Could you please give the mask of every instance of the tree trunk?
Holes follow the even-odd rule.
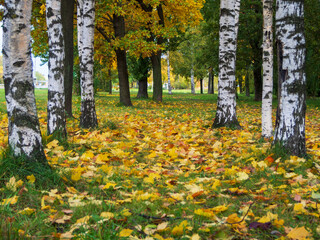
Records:
[[[78,41],[80,64],[80,74],[81,96],[81,106],[80,127],[85,128],[93,128],[98,125],[96,113],[95,108],[94,91],[93,80],[93,70],[94,60],[93,56],[94,50],[94,32],[95,10],[95,4],[94,0],[78,0],[78,7],[80,19],[78,19]]]
[[[305,125],[306,99],[306,79],[304,70],[306,50],[305,46],[304,23],[304,1],[302,0],[291,1],[287,0],[277,0],[276,22],[278,50],[281,54],[279,58],[279,74],[281,86],[281,100],[279,121],[275,129],[274,139],[274,143],[280,143],[287,152],[292,155],[305,156],[306,152]]]
[[[262,108],[262,136],[269,139],[272,135],[273,126],[272,128],[272,107],[273,85],[273,34],[272,30],[273,24],[273,0],[263,0],[263,16],[264,20],[263,41],[263,85]]]
[[[245,82],[246,96],[249,97],[250,97],[250,88],[249,75],[249,71],[247,70],[245,78]]]
[[[139,87],[138,91],[137,98],[146,98],[147,100],[148,96],[148,76],[147,75],[143,76],[140,80],[139,78],[138,85],[138,89]]]
[[[194,74],[194,70],[192,65],[191,72],[191,93],[193,94],[197,93],[195,91],[195,87]]]
[[[151,59],[153,71],[153,100],[157,102],[162,102],[162,83],[161,64],[161,50],[160,50],[151,55]]]
[[[118,48],[117,50],[116,48],[117,64],[118,73],[120,92],[120,103],[124,105],[125,106],[132,106],[132,104],[130,96],[130,92],[128,76],[128,72],[126,54],[126,50],[124,49]],[[115,33],[115,37],[120,39],[124,37],[125,35],[125,20],[123,16],[118,15],[114,14],[113,17],[113,26]]]
[[[111,73],[112,75],[111,70],[112,69],[108,69],[108,75],[109,79],[108,84],[109,82],[108,88],[109,86],[108,90],[109,94],[112,94],[112,77]]]
[[[170,76],[171,71],[170,70],[170,57],[169,59],[170,54],[168,50],[167,55],[167,67],[168,83],[168,94],[171,95],[172,93],[171,79]]]
[[[32,0],[26,0],[14,1],[6,0],[4,5],[3,26],[3,61],[4,73],[5,95],[7,104],[8,124],[8,139],[9,145],[15,156],[25,156],[28,160],[38,162],[46,165],[47,163],[42,144],[42,140],[36,106],[32,73],[31,49],[30,48],[31,34],[30,32],[31,22]]]
[[[74,8],[75,0],[61,0],[61,10],[63,30],[64,40],[64,49],[65,53],[64,64],[64,82],[65,102],[65,106],[66,114],[70,117],[72,117],[72,104],[73,82],[73,69],[74,51],[73,53],[74,48],[73,29],[74,29],[73,25],[74,17]]]
[[[231,127],[240,128],[240,125],[237,119],[236,112],[236,83],[235,78],[236,38],[237,40],[235,29],[235,0],[221,0],[220,9],[221,7],[220,20],[219,45],[219,69],[218,98],[216,116],[213,125],[214,128],[228,126],[226,127]]]
[[[200,93],[203,94],[203,80],[204,79],[200,78]]]
[[[208,84],[208,94],[214,94],[214,80],[213,69],[211,66],[209,69]]]
[[[49,70],[48,79],[48,103],[47,107],[48,115],[47,130],[49,135],[55,134],[64,137],[67,135],[66,126],[65,106],[64,83],[64,39],[62,27],[61,12],[61,2],[58,0],[46,0],[46,10],[47,22],[49,45],[49,55],[48,66]]]
[[[253,72],[254,76],[254,80],[255,96],[254,100],[257,101],[261,101],[262,99],[262,74],[261,76],[262,69],[261,64],[257,62],[258,63],[254,64],[254,68]],[[262,56],[261,57],[262,59]]]

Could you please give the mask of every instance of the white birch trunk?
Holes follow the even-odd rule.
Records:
[[[3,59],[4,73],[5,93],[7,105],[8,121],[8,137],[9,145],[15,156],[25,156],[31,160],[46,163],[46,158],[43,150],[42,141],[38,117],[37,115],[33,81],[31,54],[30,44],[31,36],[30,32],[31,20],[32,0],[6,0],[5,3],[3,21]]]
[[[171,96],[172,92],[171,79],[170,72],[171,74],[170,65],[170,54],[168,50],[167,55],[167,67],[168,83],[168,92]]]
[[[263,28],[263,82],[262,105],[262,137],[269,138],[272,136],[272,129],[273,131],[272,122],[272,107],[273,85],[273,30],[272,32],[273,24],[273,0],[263,0],[263,23],[264,21]]]
[[[236,48],[236,43],[237,35],[236,37],[235,16],[236,15],[235,6],[236,0],[221,0],[220,11],[220,21],[219,44],[219,70],[218,93],[218,98],[216,116],[212,127],[224,127],[222,126],[236,127],[236,128],[240,127],[236,114],[236,91],[235,70]]]
[[[304,0],[298,0],[294,1],[286,0],[277,0],[276,19],[277,41],[279,56],[279,74],[281,86],[281,104],[279,110],[279,119],[275,128],[274,143],[280,143],[290,155],[304,156],[306,153],[305,132],[306,92],[306,78],[304,69],[306,50],[305,46],[304,23]]]
[[[48,78],[48,103],[47,107],[48,115],[48,120],[47,127],[48,135],[54,134],[58,134],[62,136],[62,137],[66,137],[66,126],[65,105],[64,82],[64,41],[62,25],[61,14],[61,0],[47,0],[46,3],[47,26],[48,30],[49,50],[49,54],[48,67],[49,71]]]
[[[195,94],[195,86],[194,75],[194,71],[193,66],[192,64],[191,71],[191,93],[194,94]]]
[[[93,128],[97,126],[97,118],[95,108],[94,92],[93,79],[93,69],[94,61],[93,57],[94,45],[94,32],[95,10],[95,0],[78,0],[78,42],[80,62],[80,73],[81,95],[81,109],[80,126],[84,128]]]

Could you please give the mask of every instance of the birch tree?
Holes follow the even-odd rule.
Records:
[[[218,93],[218,98],[216,116],[213,125],[214,128],[226,126],[233,127],[240,127],[236,114],[236,91],[235,70],[236,48],[236,41],[237,37],[236,30],[236,24],[235,20],[239,18],[236,16],[240,11],[235,10],[236,6],[240,6],[240,4],[236,4],[236,0],[221,0],[220,9],[220,20],[219,43],[219,70]]]
[[[8,124],[8,137],[9,145],[15,156],[25,156],[30,160],[46,163],[46,158],[43,149],[39,122],[37,114],[32,73],[32,67],[30,43],[31,38],[30,27],[32,4],[32,0],[6,0],[4,5],[3,28],[3,58],[4,72],[5,94],[7,104]]]
[[[58,134],[66,138],[66,128],[65,105],[64,82],[64,40],[62,27],[61,12],[61,0],[46,0],[46,16],[48,33],[49,47],[49,52],[48,67],[49,71],[48,78],[48,103],[47,107],[48,115],[47,130],[49,135],[54,134]]]
[[[85,128],[93,128],[97,126],[97,118],[95,108],[94,92],[93,79],[93,69],[94,61],[93,57],[94,45],[94,32],[95,10],[95,0],[78,0],[77,12],[78,40],[78,47],[80,62],[80,74],[81,96],[81,106],[80,127]]]
[[[273,84],[273,34],[272,30],[273,24],[273,0],[263,0],[263,60],[263,85],[262,108],[262,136],[268,138],[272,136],[272,106]]]
[[[306,51],[304,29],[304,0],[298,0],[294,1],[286,0],[277,0],[276,17],[276,26],[278,58],[278,69],[279,81],[281,91],[280,95],[279,118],[275,130],[274,139],[274,143],[280,143],[286,150],[290,154],[300,156],[304,156],[306,153],[305,127],[306,97],[306,79],[304,67]]]

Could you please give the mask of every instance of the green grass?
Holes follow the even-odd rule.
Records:
[[[132,230],[131,235],[144,239],[151,235],[155,239],[188,239],[197,233],[203,239],[276,239],[281,236],[285,237],[290,229],[304,226],[315,239],[319,238],[318,225],[318,199],[312,197],[312,192],[320,192],[320,175],[318,167],[320,160],[318,137],[320,133],[319,107],[320,99],[308,99],[307,122],[307,137],[308,159],[299,159],[286,155],[279,146],[272,150],[270,141],[261,139],[260,126],[260,103],[240,94],[238,101],[238,119],[243,129],[233,130],[224,128],[211,129],[216,108],[217,95],[199,94],[193,95],[186,91],[174,91],[173,95],[164,94],[164,102],[159,104],[149,99],[135,99],[136,89],[131,92],[133,107],[118,106],[119,94],[96,93],[96,107],[99,124],[98,128],[90,131],[79,129],[79,121],[80,97],[74,96],[74,117],[67,120],[68,140],[60,139],[55,147],[47,147],[54,139],[46,136],[46,90],[36,90],[38,112],[47,158],[52,168],[44,169],[39,166],[26,164],[25,159],[14,159],[6,150],[6,121],[4,92],[0,89],[0,110],[3,114],[0,118],[0,138],[5,143],[0,146],[0,151],[4,153],[0,161],[0,199],[18,198],[16,204],[0,204],[0,235],[2,239],[44,239],[59,238],[59,234],[66,233],[74,227],[73,235],[75,239],[127,239],[119,234],[124,229]],[[272,225],[268,229],[249,228],[250,224],[272,213],[275,218],[270,220]],[[297,195],[301,196],[304,212],[299,212],[293,209],[299,203]],[[173,230],[185,221],[188,225],[175,235]],[[234,225],[227,223],[236,213],[240,223]],[[212,213],[212,209],[222,205],[226,207],[225,211]],[[168,224],[164,230],[154,231],[161,224]],[[100,215],[107,212],[114,215],[108,219]],[[26,208],[32,209],[29,216],[21,211]],[[32,174],[36,177],[34,184],[28,180]],[[247,178],[241,179],[238,173],[247,174]],[[82,220],[83,225],[75,227],[77,222]],[[275,220],[283,220],[283,224],[278,224]],[[265,160],[269,155],[274,161]]]

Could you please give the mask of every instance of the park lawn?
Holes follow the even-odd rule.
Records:
[[[179,93],[164,96],[164,103],[158,104],[150,100],[133,100],[134,107],[119,106],[117,94],[98,93],[96,97],[96,108],[100,127],[93,130],[79,130],[80,97],[74,97],[74,118],[67,119],[68,139],[57,141],[46,135],[46,90],[36,90],[39,118],[48,160],[55,172],[46,174],[28,169],[24,171],[17,169],[19,163],[7,154],[7,123],[3,93],[0,89],[0,150],[2,154],[0,169],[0,236],[4,239],[30,238],[39,239],[51,238],[98,239],[310,239],[320,239],[319,219],[320,215],[320,103],[319,99],[308,99],[306,128],[308,155],[305,159],[285,155],[280,146],[270,150],[271,142],[261,138],[260,104],[240,94],[237,111],[242,130],[221,129],[211,129],[216,107],[216,95]]]

